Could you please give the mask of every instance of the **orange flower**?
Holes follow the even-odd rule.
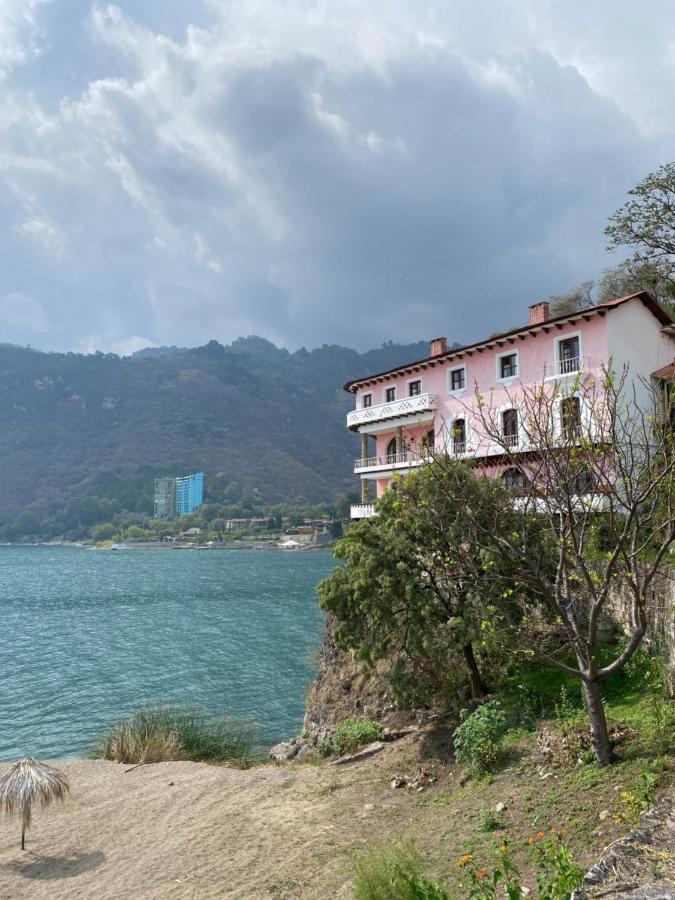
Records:
[[[543,840],[545,835],[544,834],[541,830],[537,834],[537,838],[539,841]]]
[[[499,848],[499,852],[503,854],[504,854],[507,852],[508,848],[506,844],[502,844]]]
[[[457,868],[462,868],[466,865],[473,860],[473,856],[470,854],[464,854],[457,862]]]
[[[535,841],[534,837],[531,836],[528,841],[529,846],[533,846],[535,842]]]
[[[488,872],[485,870],[479,870],[476,874],[476,878],[480,880],[484,879],[484,878],[488,877]]]

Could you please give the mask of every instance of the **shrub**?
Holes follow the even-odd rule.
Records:
[[[104,732],[98,743],[91,751],[91,756],[124,763],[147,763],[174,760],[180,760],[248,763],[252,758],[252,749],[255,732],[252,723],[228,717],[210,718],[202,710],[165,706],[158,706],[136,710],[129,719],[112,723]]]
[[[494,767],[502,752],[503,741],[507,728],[507,722],[499,700],[492,700],[481,705],[475,711],[461,710],[461,723],[454,732],[453,739],[456,760],[467,765],[474,774],[482,774],[488,772]]]
[[[394,843],[376,846],[354,860],[355,877],[353,884],[353,900],[448,900],[448,895],[439,885],[428,880],[422,874],[422,858],[411,843]]]
[[[349,718],[344,720],[326,737],[320,740],[317,745],[317,749],[322,756],[340,755],[377,740],[381,737],[382,733],[381,727],[376,721],[368,719],[361,719]]]

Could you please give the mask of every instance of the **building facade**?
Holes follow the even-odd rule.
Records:
[[[171,519],[177,516],[186,515],[192,512],[203,503],[203,482],[204,476],[202,471],[191,475],[177,477],[163,477],[155,480],[154,508],[154,517],[158,519]]]
[[[176,478],[176,514],[180,516],[190,514],[203,503],[203,485],[204,475],[202,471],[191,475]]]
[[[176,479],[173,477],[163,477],[155,479],[154,488],[154,518],[159,519],[171,519],[175,516],[176,502]]]
[[[638,400],[653,379],[672,380],[675,351],[675,328],[669,316],[647,293],[641,292],[569,314],[551,317],[548,302],[529,307],[529,324],[463,347],[448,349],[444,337],[432,341],[428,358],[348,382],[344,388],[355,396],[355,409],[347,415],[347,427],[361,436],[361,453],[353,468],[361,480],[362,503],[352,507],[352,518],[368,517],[375,512],[371,499],[381,496],[397,473],[404,473],[424,463],[432,453],[447,452],[459,458],[489,466],[491,475],[508,478],[504,444],[514,453],[528,450],[523,441],[519,400],[534,385],[569,385],[570,398],[563,401],[574,416],[583,416],[583,387],[599,380],[608,367],[618,372],[627,367]],[[486,435],[480,398],[488,397],[491,411],[502,438],[497,442]]]

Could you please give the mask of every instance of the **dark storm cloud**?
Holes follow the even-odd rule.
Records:
[[[485,27],[482,47],[466,5],[388,3],[367,15],[350,2],[279,6],[251,0],[240,4],[204,3],[191,26],[189,4],[143,5],[143,15],[109,6],[79,4],[80,28],[69,66],[67,36],[54,25],[54,7],[34,2],[31,52],[22,18],[0,99],[5,128],[0,141],[0,220],[5,238],[1,247],[0,329],[3,338],[47,346],[133,350],[143,342],[195,343],[255,332],[291,347],[337,341],[363,347],[389,338],[410,340],[442,333],[460,341],[521,322],[527,304],[596,274],[610,261],[604,253],[603,224],[631,184],[672,152],[671,122],[664,117],[653,131],[612,91],[614,71],[601,50],[585,68],[576,44],[552,37],[549,5],[513,4],[514,12],[530,6],[531,18],[494,16],[495,32]],[[662,37],[662,71],[670,71],[668,34]],[[46,90],[49,58],[59,78]]]

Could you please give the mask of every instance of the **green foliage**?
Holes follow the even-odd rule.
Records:
[[[441,886],[426,879],[422,874],[423,860],[412,843],[394,842],[389,844],[375,846],[353,860],[354,871],[353,892],[354,900],[448,900],[448,895]]]
[[[582,880],[583,871],[575,862],[562,834],[552,828],[547,836],[542,832],[528,841],[534,850],[538,872],[537,877],[537,900],[569,900]],[[511,900],[519,900],[529,895],[529,891],[521,885],[521,873],[511,859],[511,846],[505,838],[494,850],[498,862],[491,869],[479,867],[472,854],[465,854],[457,863],[457,868],[466,870],[471,883],[470,898],[482,898],[490,900],[505,896]]]
[[[116,527],[110,523],[103,523],[93,527],[91,533],[94,540],[98,542],[112,540],[117,533]]]
[[[368,719],[349,718],[344,720],[326,737],[320,740],[317,745],[318,752],[323,756],[338,756],[351,751],[359,747],[373,742],[381,738],[382,734],[381,726],[375,721]]]
[[[504,829],[507,825],[505,817],[503,813],[497,812],[491,807],[483,807],[479,814],[478,831],[486,833]]]
[[[136,710],[129,719],[113,723],[104,732],[90,754],[92,758],[100,758],[125,763],[145,763],[172,760],[183,760],[217,762],[229,762],[241,765],[251,762],[255,729],[252,723],[230,717],[211,718],[201,710],[166,706],[158,706]]]
[[[431,464],[401,480],[378,502],[378,517],[352,524],[334,550],[336,557],[347,562],[318,586],[320,605],[339,620],[334,639],[340,648],[353,650],[367,665],[383,659],[390,661],[392,683],[400,698],[448,698],[469,676],[474,697],[484,693],[479,668],[487,663],[496,676],[504,659],[504,606],[512,614],[517,613],[509,597],[514,567],[481,552],[477,534],[465,514],[468,505],[477,511],[479,522],[475,529],[491,528],[497,519],[507,528],[514,515],[511,495],[496,481],[478,477],[463,464],[445,458],[441,464]],[[470,655],[477,661],[474,669],[468,663]]]
[[[457,761],[468,765],[471,773],[480,774],[491,771],[499,759],[503,748],[503,740],[507,730],[507,722],[500,700],[492,700],[483,704],[472,712],[461,710],[461,723],[455,730],[453,737],[455,757]]]
[[[583,877],[584,872],[575,862],[571,852],[565,843],[561,834],[553,830],[542,840],[535,843],[538,870],[537,881],[538,900],[568,900],[580,884]]]

